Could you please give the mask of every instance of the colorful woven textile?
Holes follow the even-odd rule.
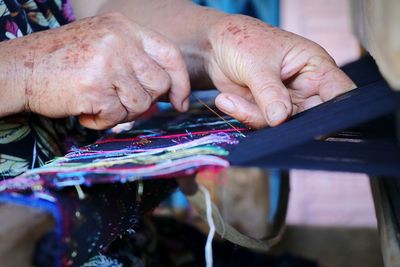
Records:
[[[230,128],[225,122],[211,114],[200,113],[195,116],[190,114],[182,115],[176,119],[177,113],[161,114],[140,127],[136,127],[130,131],[113,135],[107,135],[93,144],[79,148],[72,148],[70,152],[63,157],[58,158],[39,168],[28,171],[16,178],[0,182],[0,190],[19,191],[27,190],[40,191],[52,188],[60,188],[77,185],[90,185],[102,183],[127,182],[152,178],[168,178],[191,175],[204,168],[217,168],[226,167],[230,164],[225,158],[228,154],[227,147],[237,144],[241,136],[236,129]],[[234,119],[231,123],[238,124]],[[155,128],[157,124],[159,128]]]
[[[247,131],[237,121],[227,118],[238,129],[232,129],[222,120],[205,110],[199,108],[185,114],[170,112],[161,113],[146,122],[137,125],[129,131],[117,134],[108,134],[93,144],[79,148],[72,148],[70,152],[63,157],[58,158],[39,168],[31,170],[15,178],[0,181],[1,200],[33,206],[52,212],[58,223],[52,241],[57,253],[47,256],[59,265],[68,266],[81,264],[101,252],[106,252],[109,244],[119,236],[134,233],[142,215],[153,208],[176,187],[175,181],[167,178],[181,177],[195,174],[198,170],[207,169],[216,171],[229,165],[226,159],[228,153],[227,149],[237,144],[243,137],[237,130]]]

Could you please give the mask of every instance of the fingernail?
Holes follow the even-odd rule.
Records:
[[[221,110],[227,113],[234,113],[236,109],[236,105],[227,97],[223,97],[225,98],[221,98],[219,102],[220,106]]]
[[[266,109],[266,112],[269,123],[274,126],[279,123],[283,122],[287,117],[287,111],[286,106],[281,102],[277,101],[268,105]]]
[[[187,98],[183,101],[182,106],[183,111],[187,111],[189,108],[189,103],[190,105],[189,100],[189,98]]]

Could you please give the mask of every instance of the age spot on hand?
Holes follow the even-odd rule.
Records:
[[[33,68],[34,63],[32,62],[34,61],[25,61],[24,64],[24,66],[30,69]]]

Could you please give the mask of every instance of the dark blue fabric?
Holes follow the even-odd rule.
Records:
[[[320,136],[330,134],[365,122],[393,112],[398,104],[399,95],[393,92],[384,81],[379,81],[372,84],[353,90],[334,99],[297,115],[287,122],[277,127],[263,129],[255,132],[250,135],[237,146],[233,148],[229,157],[230,162],[234,165],[240,165],[272,154],[313,139]]]
[[[56,227],[40,241],[36,249],[35,260],[35,266],[81,266],[90,258],[98,254],[107,252],[108,245],[118,237],[128,235],[129,231],[135,231],[138,226],[143,215],[155,207],[177,187],[174,180],[163,179],[143,181],[143,194],[140,199],[137,198],[138,186],[137,182],[122,184],[113,184],[99,185],[84,188],[85,199],[79,199],[73,187],[60,190],[54,190],[48,195],[49,201],[37,194],[27,195],[12,193],[6,193],[0,194],[0,203],[6,202],[40,209],[49,213],[55,218]]]
[[[321,141],[312,141],[264,158],[259,158],[251,163],[252,166],[261,166],[267,168],[294,169],[301,169],[324,170],[353,172],[366,173],[373,175],[400,176],[400,150],[397,144],[378,142],[365,142],[357,143]]]
[[[395,133],[395,123],[393,119],[388,125],[392,128],[382,125],[375,125],[379,131],[375,131],[368,127],[350,138],[340,138],[336,141],[312,141],[321,136],[326,136],[361,124],[394,112],[399,108],[399,93],[395,93],[381,77],[372,58],[365,58],[344,68],[345,70],[361,87],[295,116],[290,120],[278,127],[259,130],[250,135],[231,151],[229,158],[232,165],[287,169],[296,168],[360,172],[373,174],[392,175],[400,175],[400,151]],[[376,136],[371,138],[373,132]]]

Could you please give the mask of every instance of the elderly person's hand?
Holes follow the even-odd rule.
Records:
[[[353,83],[336,65],[333,59],[317,44],[299,36],[270,26],[254,18],[240,15],[228,15],[218,11],[198,6],[187,0],[148,0],[144,2],[139,0],[102,0],[108,3],[102,7],[102,11],[118,11],[166,36],[176,43],[183,52],[187,63],[193,88],[217,87],[221,93],[216,100],[217,107],[224,112],[254,128],[278,125],[294,114],[328,100],[355,87]]]
[[[81,20],[57,29],[33,34],[28,36],[1,43],[0,50],[3,62],[7,63],[7,57],[12,57],[11,64],[0,66],[0,73],[8,78],[0,80],[3,89],[12,88],[11,95],[2,98],[5,102],[0,111],[2,116],[24,111],[34,112],[49,117],[78,116],[81,124],[89,128],[98,129],[109,128],[119,123],[133,120],[147,110],[160,95],[168,94],[171,102],[177,110],[184,111],[188,108],[189,78],[183,57],[176,46],[159,34],[145,28],[118,14],[107,14]]]
[[[224,17],[208,31],[208,40],[210,44],[206,59],[206,69],[213,83],[222,92],[216,99],[216,106],[224,112],[252,127],[276,126],[286,120],[289,116],[319,104],[355,87],[354,83],[337,67],[333,59],[318,45],[306,39],[291,33],[270,26],[256,19],[245,16],[236,15]]]

